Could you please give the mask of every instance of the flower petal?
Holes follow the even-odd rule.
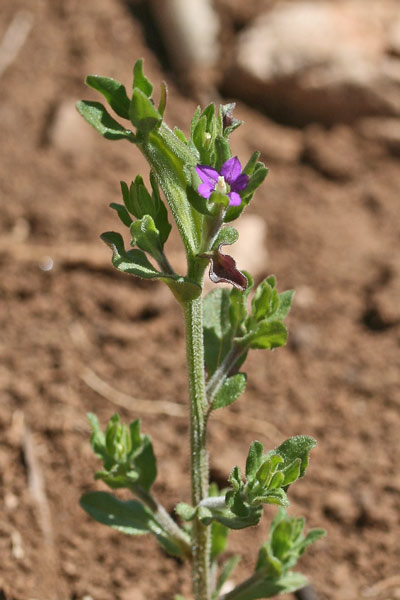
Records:
[[[235,180],[240,176],[241,172],[241,163],[237,157],[232,157],[223,164],[221,168],[221,174],[227,182],[230,185],[234,184]]]
[[[245,189],[249,181],[249,176],[245,174],[240,174],[236,179],[231,185],[231,190],[235,192],[237,192],[241,191]]]
[[[229,206],[238,206],[240,205],[242,200],[241,199],[240,195],[236,192],[234,191],[230,191],[232,192],[228,193],[229,201]]]
[[[197,165],[195,168],[196,172],[200,178],[204,183],[208,182],[214,186],[215,186],[218,180],[219,174],[216,170],[209,166],[203,165]]]
[[[214,190],[214,185],[209,182],[205,182],[201,184],[200,184],[197,191],[202,197],[207,199],[210,197]]]

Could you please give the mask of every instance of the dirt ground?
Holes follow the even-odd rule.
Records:
[[[130,538],[91,521],[77,503],[82,492],[103,487],[91,479],[98,464],[89,446],[88,410],[97,413],[103,425],[116,409],[127,420],[142,416],[143,427],[153,438],[160,469],[155,491],[170,512],[179,500],[189,501],[185,363],[182,317],[171,294],[159,284],[143,282],[118,273],[111,266],[109,251],[98,238],[101,232],[119,227],[109,202],[119,202],[119,180],[130,180],[147,168],[133,146],[104,140],[74,116],[74,101],[94,97],[82,84],[88,72],[112,76],[130,85],[132,62],[142,55],[148,74],[155,83],[167,78],[170,94],[166,121],[187,131],[196,102],[180,92],[146,41],[141,23],[121,0],[82,2],[75,0],[2,0],[0,15],[1,36],[18,11],[32,24],[24,45],[1,77],[0,248],[1,277],[0,290],[0,598],[8,600],[115,600],[172,599],[175,592],[191,596],[187,566],[164,555],[148,537]],[[310,434],[319,440],[306,477],[291,490],[291,513],[307,517],[308,526],[324,526],[329,534],[303,557],[298,569],[310,577],[320,600],[400,599],[399,347],[400,343],[399,160],[378,144],[361,140],[352,128],[340,125],[328,131],[314,125],[298,131],[274,125],[267,118],[239,102],[236,114],[247,122],[232,138],[235,152],[245,161],[259,141],[271,173],[247,212],[266,221],[268,260],[257,278],[276,273],[281,290],[294,287],[298,294],[289,320],[290,344],[274,353],[253,351],[248,360],[248,385],[245,395],[222,416],[216,414],[209,427],[213,479],[223,483],[234,463],[242,465],[251,440],[258,439],[271,448],[293,434]],[[236,579],[244,577],[253,566],[258,548],[267,535],[268,517],[259,528],[232,533],[229,552],[245,551]],[[173,240],[170,251],[180,261],[178,244]],[[175,415],[159,401],[175,402]]]

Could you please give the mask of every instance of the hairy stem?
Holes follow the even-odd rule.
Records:
[[[152,511],[155,519],[181,549],[186,558],[191,559],[191,551],[190,540],[188,536],[171,517],[166,510],[153,495],[145,491],[139,486],[135,486],[134,492],[143,503],[146,506]]]
[[[204,357],[202,311],[202,298],[198,297],[183,304],[185,320],[187,358],[190,404],[191,475],[192,481],[192,506],[197,506],[204,498],[208,497],[209,475],[208,457],[206,446],[206,416],[207,406],[204,371]],[[210,559],[210,530],[197,519],[193,521],[192,536],[192,548],[193,558],[192,567],[193,589],[195,600],[210,600],[211,594]]]
[[[261,577],[262,578],[260,574],[256,572],[251,577],[247,579],[237,586],[231,591],[221,596],[219,600],[241,600],[247,596],[254,586],[259,585]]]

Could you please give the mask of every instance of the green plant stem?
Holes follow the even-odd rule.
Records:
[[[191,561],[191,549],[189,536],[185,533],[171,517],[166,510],[153,495],[145,491],[139,486],[135,486],[134,490],[133,490],[136,495],[143,503],[146,506],[152,511],[155,519],[160,525],[171,537],[180,548],[185,556]]]
[[[208,456],[206,446],[206,419],[207,403],[205,387],[203,330],[202,317],[202,298],[198,297],[183,304],[185,324],[190,406],[191,475],[192,485],[192,506],[197,506],[204,498],[208,497],[209,475]],[[210,551],[210,529],[195,518],[192,528],[192,550],[193,556],[192,567],[193,589],[195,600],[211,600]]]
[[[219,600],[242,600],[246,598],[254,586],[258,586],[262,578],[262,574],[255,572],[251,577],[247,579],[237,586],[231,591],[224,595],[219,598]]]

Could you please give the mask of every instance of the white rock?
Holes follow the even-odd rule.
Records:
[[[239,234],[239,238],[237,242],[231,246],[226,246],[222,247],[222,252],[229,254],[236,260],[239,270],[246,270],[255,278],[265,273],[268,266],[268,253],[266,245],[267,233],[267,226],[266,221],[257,215],[244,214],[232,225],[237,229]]]
[[[212,68],[215,64],[219,54],[218,36],[219,30],[219,19],[211,0],[162,0],[151,0],[150,4],[155,18],[160,28],[174,67],[181,71],[194,70],[198,68]]]
[[[381,144],[391,153],[398,156],[400,155],[400,119],[388,118],[369,117],[361,120],[358,124],[358,130],[364,138]]]
[[[267,236],[267,225],[264,219],[256,215],[244,214],[238,220],[231,223],[238,231],[240,239],[232,245],[226,245],[221,247],[221,253],[230,255],[235,259],[237,268],[242,271],[248,271],[255,280],[265,274],[268,269],[268,262],[269,258],[266,244]],[[205,283],[205,288],[207,292],[216,287],[206,276]],[[218,286],[222,286],[231,287],[230,284],[219,283]]]
[[[62,102],[57,108],[54,115],[53,120],[48,132],[49,143],[62,152],[72,155],[77,155],[86,154],[91,150],[94,141],[98,139],[98,134],[91,128],[87,126],[75,108],[76,100],[69,99]]]
[[[394,55],[400,57],[400,18],[393,22],[389,28],[388,41],[388,47],[387,49],[389,53]]]
[[[389,49],[398,39],[392,23],[398,19],[398,2],[391,0],[384,0],[366,5],[365,0],[336,0],[332,2],[322,0],[318,3],[309,1],[287,2],[279,4],[269,12],[261,15],[240,35],[238,43],[236,71],[231,71],[227,84],[234,93],[263,105],[273,115],[299,124],[315,120],[331,123],[342,120],[350,121],[362,114],[400,114],[399,79],[400,62]]]

